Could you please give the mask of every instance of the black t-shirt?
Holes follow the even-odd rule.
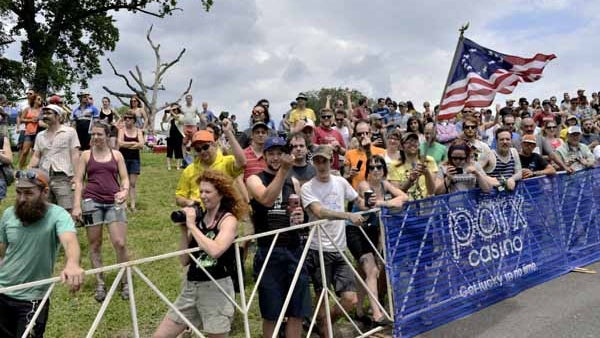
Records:
[[[316,177],[316,171],[313,165],[309,164],[305,165],[307,166],[294,166],[291,168],[289,176],[297,179],[301,185],[313,178],[315,175]]]
[[[288,199],[290,195],[295,193],[293,182],[291,178],[287,177],[284,182],[283,188],[272,207],[264,206],[254,199],[250,203],[253,211],[252,215],[252,219],[256,234],[274,230],[285,228],[290,226],[290,216],[288,212]],[[293,247],[297,247],[300,243],[299,237],[297,232],[289,232],[280,233],[277,241],[276,246]],[[264,186],[268,186],[274,179],[275,175],[264,171],[256,175],[261,179]],[[266,247],[270,246],[273,239],[272,235],[267,237],[262,237],[257,239],[257,243],[259,247]]]
[[[548,163],[543,157],[536,153],[532,153],[531,156],[527,157],[522,154],[519,155],[521,163],[523,169],[529,169],[532,171],[538,171],[543,170],[547,167]]]

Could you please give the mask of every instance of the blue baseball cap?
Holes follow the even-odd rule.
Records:
[[[269,137],[265,142],[263,146],[263,152],[275,147],[280,147],[282,148],[286,146],[286,142],[283,138],[277,137]]]

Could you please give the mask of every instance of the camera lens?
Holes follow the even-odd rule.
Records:
[[[172,212],[170,217],[171,217],[172,222],[177,223],[185,223],[186,221],[186,216],[184,212],[180,210],[178,210]]]

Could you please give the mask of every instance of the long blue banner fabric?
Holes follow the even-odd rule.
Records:
[[[600,167],[567,175],[536,178],[520,182],[514,192],[483,194],[477,190],[439,196],[409,203],[400,211],[384,210],[382,217],[385,225],[389,276],[392,284],[395,309],[394,337],[410,337],[464,316],[570,271],[575,267],[585,265],[600,259],[600,219],[595,216],[600,204]]]

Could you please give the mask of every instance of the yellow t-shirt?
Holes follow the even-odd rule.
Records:
[[[214,162],[208,167],[207,167],[200,163],[200,160],[196,158],[193,163],[184,169],[178,183],[176,191],[176,196],[200,202],[200,197],[199,186],[196,182],[198,178],[206,169],[210,169],[222,172],[234,179],[238,176],[243,173],[243,168],[238,168],[235,159],[234,155],[224,155],[219,151],[218,151]]]
[[[404,182],[409,179],[409,175],[413,168],[413,164],[408,162],[398,165],[400,161],[393,161],[391,165],[388,168],[388,174],[387,179],[391,182],[395,181],[400,182]],[[421,175],[418,179],[417,183],[412,185],[408,190],[407,193],[409,200],[417,200],[425,198],[429,196],[427,190],[426,179],[424,175]],[[429,170],[435,179],[438,171],[438,167],[434,158],[430,156],[426,156],[426,162]]]
[[[315,113],[312,109],[308,108],[302,109],[304,110],[300,110],[297,108],[291,111],[288,119],[291,125],[293,126],[296,122],[305,118],[310,119],[314,122],[316,122],[316,117]]]

